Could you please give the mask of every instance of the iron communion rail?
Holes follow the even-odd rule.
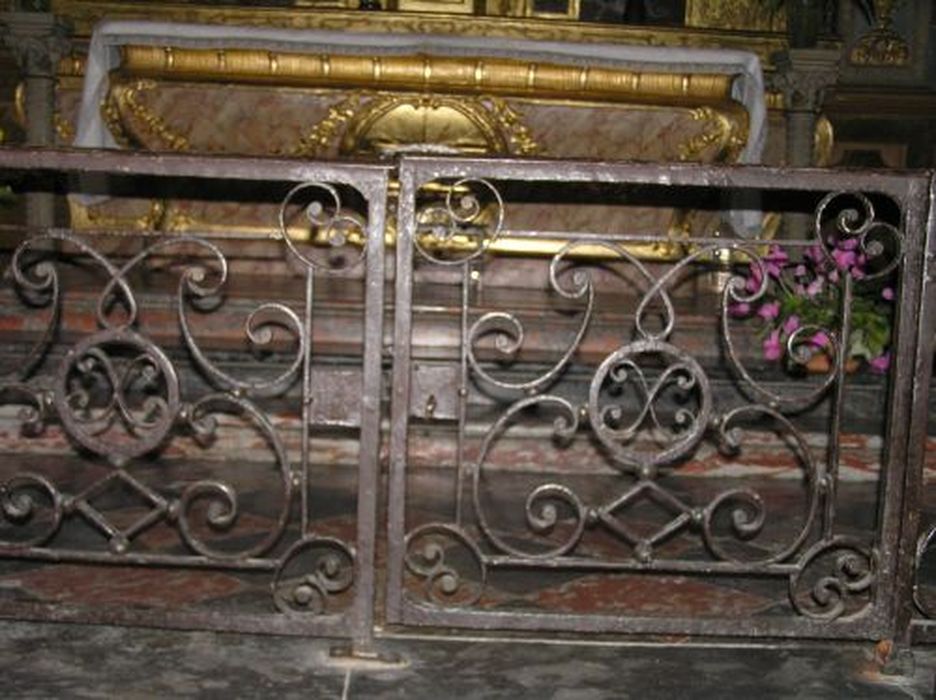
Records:
[[[393,164],[317,163],[283,159],[1,149],[2,176],[24,188],[36,173],[67,173],[76,192],[97,175],[186,182],[185,197],[218,183],[277,193],[265,246],[282,252],[253,267],[236,261],[243,242],[213,233],[160,237],[157,232],[34,230],[11,248],[3,294],[4,407],[17,407],[20,434],[3,433],[0,543],[1,616],[143,624],[343,637],[368,654],[382,625],[564,632],[923,641],[936,638],[929,548],[936,535],[925,497],[928,411],[936,319],[931,268],[936,250],[933,174],[529,160],[406,157]],[[650,261],[636,252],[663,240],[651,233],[601,230],[602,216],[576,219],[578,209],[615,204],[680,207],[717,214],[740,192],[756,192],[764,210],[811,210],[803,235],[771,242],[738,236],[722,221],[713,234],[679,242],[680,254]],[[892,300],[888,362],[877,376],[847,370],[871,298]],[[530,243],[530,253],[494,259],[488,246],[506,235]],[[821,293],[832,305],[818,320],[788,310]],[[86,598],[57,591],[52,581],[93,581]],[[229,337],[240,313],[252,355]],[[513,227],[510,211],[521,205],[537,230]],[[110,586],[132,586],[138,598],[101,595]],[[829,362],[817,375],[801,371],[817,355]],[[236,274],[262,283],[237,288]],[[384,250],[392,229],[396,252]]]

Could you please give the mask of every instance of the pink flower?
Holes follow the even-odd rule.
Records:
[[[775,328],[763,342],[763,354],[765,359],[771,361],[778,360],[782,354],[782,349],[780,341],[780,330]]]
[[[785,265],[789,262],[789,257],[785,251],[780,247],[776,245],[772,245],[768,250],[768,254],[764,259],[765,268],[768,274],[773,277],[779,278]]]
[[[758,315],[765,320],[772,320],[778,318],[780,311],[780,303],[777,301],[763,303],[758,310]]]
[[[820,331],[814,334],[810,341],[812,345],[816,346],[818,348],[822,348],[831,346],[831,340],[827,334],[823,331]]]
[[[795,268],[793,273],[794,277],[802,277],[807,274],[807,270],[805,265],[799,263]]]
[[[761,267],[755,263],[751,263],[749,266],[749,275],[746,282],[745,289],[747,292],[752,294],[756,292],[760,289],[763,280]]]
[[[895,297],[894,289],[890,287],[885,287],[882,291],[881,295],[883,299],[889,301],[893,301]]]
[[[804,258],[818,264],[822,263],[826,259],[824,251],[819,244],[814,244],[804,250],[803,255]]]
[[[810,297],[814,297],[822,291],[823,287],[823,281],[821,277],[815,279],[807,286],[806,290],[806,294]]]
[[[876,373],[885,373],[888,371],[890,363],[890,353],[888,350],[878,357],[874,358],[869,361],[870,370]]]
[[[839,274],[838,270],[834,269],[829,272],[828,277],[829,281],[833,283],[833,284],[838,283],[839,279]]]
[[[751,305],[746,302],[734,302],[729,303],[728,310],[730,316],[737,317],[745,317],[749,315],[751,311]]]
[[[782,327],[784,334],[790,335],[796,331],[800,326],[800,322],[798,316],[794,314],[789,316],[784,323]]]
[[[858,238],[852,237],[846,237],[841,239],[837,242],[836,247],[840,249],[849,251],[854,250],[858,247],[859,242]]]
[[[857,256],[855,252],[850,250],[837,249],[832,251],[832,256],[837,267],[841,270],[847,270],[855,266],[857,261]]]

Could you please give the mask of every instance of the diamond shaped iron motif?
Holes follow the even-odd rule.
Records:
[[[132,539],[164,518],[170,512],[170,502],[122,469],[113,472],[91,485],[80,494],[65,501],[64,508],[66,513],[77,512],[108,538],[110,550],[119,554],[125,553]],[[151,506],[151,510],[124,529],[118,528],[99,510],[92,505],[92,501],[106,492],[115,481],[123,484]]]
[[[642,562],[650,562],[653,557],[653,548],[681,531],[693,522],[695,510],[668,491],[651,480],[641,480],[614,501],[594,510],[596,521],[633,546],[635,557]],[[649,537],[641,536],[614,514],[642,499],[653,503],[674,517],[666,523]]]

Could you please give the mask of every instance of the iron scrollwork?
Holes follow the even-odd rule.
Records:
[[[30,309],[43,309],[48,325],[26,359],[0,380],[0,404],[17,406],[23,435],[37,435],[56,422],[70,441],[107,472],[74,491],[35,471],[16,472],[0,485],[0,555],[43,559],[51,551],[57,561],[102,562],[176,567],[203,566],[270,571],[274,606],[284,614],[332,615],[348,607],[347,599],[336,607],[331,601],[353,588],[356,551],[342,540],[304,531],[293,544],[285,543],[299,477],[275,418],[263,408],[262,399],[285,396],[310,369],[310,323],[285,302],[261,303],[248,314],[243,328],[252,348],[269,346],[279,332],[294,340],[284,370],[257,379],[224,370],[200,344],[192,312],[207,313],[222,305],[229,274],[227,258],[216,242],[190,235],[159,239],[118,265],[99,252],[92,243],[66,230],[52,229],[27,239],[15,250],[6,277],[19,299]],[[237,533],[243,519],[241,497],[234,483],[206,477],[181,484],[152,484],[134,473],[142,460],[161,455],[181,434],[191,436],[206,449],[216,440],[221,416],[251,428],[274,456],[276,515],[263,532]],[[325,182],[304,182],[292,189],[283,201],[275,234],[311,281],[313,274],[346,274],[364,262],[365,221],[360,215],[343,213],[339,189]],[[195,262],[187,259],[178,281],[174,306],[183,344],[194,367],[217,391],[186,401],[176,364],[169,353],[143,332],[141,307],[130,279],[132,271],[146,259],[176,250],[201,253]],[[95,329],[70,346],[54,372],[43,374],[65,308],[60,268],[72,253],[92,264],[105,278],[94,303]],[[309,229],[308,250],[354,246],[358,254],[337,266],[334,257],[317,258],[292,240],[288,215],[298,200]],[[106,549],[78,549],[57,543],[57,538],[73,519],[81,519],[105,537]],[[130,494],[144,510],[136,520],[118,526],[96,500],[117,491]],[[157,553],[135,547],[137,538],[159,524],[175,529],[185,553]],[[303,383],[301,401],[307,401],[308,384]],[[69,478],[80,483],[82,473]]]
[[[762,300],[771,282],[770,261],[757,243],[730,239],[703,243],[659,275],[629,253],[620,241],[589,236],[585,241],[570,240],[549,262],[549,287],[561,297],[585,305],[571,342],[544,372],[522,380],[498,377],[497,368],[513,365],[525,342],[524,322],[512,311],[486,311],[473,317],[469,294],[463,290],[461,311],[463,366],[458,384],[463,416],[469,386],[497,400],[497,416],[482,435],[475,460],[455,467],[468,475],[473,521],[456,509],[454,521],[432,521],[410,531],[404,548],[407,573],[425,582],[423,588],[407,587],[408,597],[419,605],[468,607],[480,604],[490,572],[500,567],[547,571],[573,571],[594,563],[607,572],[705,573],[714,568],[725,574],[788,578],[789,602],[797,616],[827,623],[859,619],[873,603],[877,581],[876,549],[836,534],[833,502],[837,446],[822,460],[795,421],[796,416],[841,388],[849,322],[847,310],[840,315],[840,327],[803,326],[791,332],[785,349],[793,364],[805,364],[813,337],[824,337],[833,370],[805,390],[787,396],[760,382],[749,369],[734,337],[731,305]],[[488,466],[498,441],[521,419],[542,422],[555,415],[550,435],[559,448],[587,429],[626,485],[596,502],[557,478],[527,488],[520,515],[503,525],[504,499],[488,504],[485,483],[496,490],[497,472]],[[681,468],[706,441],[726,454],[741,450],[748,426],[766,426],[779,437],[802,476],[802,515],[782,541],[769,537],[758,543],[772,517],[768,498],[751,487],[730,487],[698,503],[671,489],[662,477]],[[747,263],[753,277],[730,274],[719,293],[718,328],[744,403],[720,408],[705,367],[672,340],[678,321],[670,289],[693,265],[727,257]],[[580,348],[596,310],[595,282],[576,257],[578,247],[604,250],[636,273],[631,277],[643,285],[634,303],[633,338],[605,356],[591,372],[586,401],[579,406],[557,390],[559,380]],[[842,306],[849,305],[853,286],[886,279],[902,263],[902,232],[877,217],[872,200],[862,193],[831,192],[817,204],[812,243],[831,261],[838,240],[853,239],[867,266],[861,274],[847,269],[840,279]],[[427,222],[449,221],[443,235],[451,239],[470,218],[451,211],[452,185],[423,184],[423,195],[448,187],[444,205],[430,204],[416,214],[415,255],[429,263],[479,270],[487,242],[502,232],[504,201],[490,180],[459,180],[456,185],[466,190],[478,182],[497,204],[492,232],[473,231],[475,244],[467,256],[441,259],[426,245]],[[633,529],[624,510],[645,499],[653,501],[670,518],[652,531]],[[665,543],[685,533],[696,533],[712,564],[666,556]],[[601,528],[621,545],[619,555],[597,560],[583,544],[588,530]],[[485,362],[478,348],[492,335],[495,362]],[[457,560],[474,572],[469,579],[450,564],[457,551],[468,554]],[[458,421],[458,455],[467,439],[464,420]],[[475,219],[483,211],[475,198],[467,208]],[[460,476],[454,496],[459,503],[462,489]]]

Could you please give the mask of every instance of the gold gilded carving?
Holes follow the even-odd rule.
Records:
[[[158,230],[162,223],[165,212],[165,203],[160,200],[151,200],[148,210],[140,216],[120,216],[106,210],[107,204],[90,206],[86,206],[70,197],[68,201],[72,228],[87,230],[126,230],[147,231]]]
[[[15,122],[23,129],[27,129],[28,118],[26,113],[25,82],[19,82],[14,89],[13,112],[13,117]],[[75,133],[74,127],[56,110],[52,114],[53,126],[60,139],[66,144],[70,144],[74,137]]]
[[[716,2],[712,0],[687,0],[686,13],[686,25],[690,27],[730,30],[786,32],[786,13],[781,9],[776,11],[765,0],[736,0]]]
[[[131,140],[125,129],[122,117],[113,90],[107,93],[107,95],[101,105],[101,115],[108,130],[118,144],[122,147],[127,148],[131,148]]]
[[[333,54],[278,53],[251,49],[227,49],[221,61],[217,50],[173,48],[131,45],[122,47],[122,72],[135,77],[272,84],[284,86],[332,86],[445,93],[550,97],[566,99],[601,99],[607,101],[722,101],[730,99],[734,76],[708,73],[671,73],[634,71],[592,66],[576,66],[496,58],[473,58],[419,55],[374,57]]]
[[[489,103],[495,118],[509,144],[509,152],[526,156],[544,154],[544,148],[533,139],[530,129],[523,122],[523,115],[504,101],[495,97],[489,97],[482,101]]]
[[[474,0],[397,0],[396,4],[399,11],[410,12],[427,12],[461,14],[473,14],[474,10]]]
[[[71,21],[76,37],[89,37],[95,24],[104,19],[144,19],[148,20],[344,31],[414,33],[495,37],[587,43],[599,42],[638,45],[699,47],[727,46],[756,53],[765,65],[770,65],[771,55],[788,47],[786,37],[780,34],[721,32],[689,27],[634,27],[503,16],[456,18],[440,15],[387,12],[364,12],[295,7],[286,12],[279,8],[250,7],[186,4],[149,4],[102,0],[52,0],[53,13]],[[489,0],[508,10],[515,6],[516,0]]]
[[[390,154],[406,150],[441,151],[467,154],[508,153],[508,143],[498,126],[496,118],[476,99],[460,99],[436,95],[383,95],[367,104],[349,126],[341,141],[340,151],[343,155],[362,154]]]
[[[899,67],[907,65],[910,60],[910,47],[906,40],[893,29],[893,14],[901,0],[875,0],[873,4],[876,23],[872,30],[860,38],[852,49],[849,55],[849,62],[854,65],[866,65]]]
[[[784,110],[785,101],[783,92],[778,90],[771,90],[766,92],[765,93],[765,100],[767,109],[772,110]]]
[[[906,40],[889,26],[879,26],[860,38],[849,54],[849,62],[854,65],[881,66],[901,67],[907,65],[910,60],[910,48]]]
[[[27,126],[27,122],[25,92],[25,82],[19,82],[14,89],[13,114],[15,122],[24,130]]]
[[[824,114],[817,119],[814,132],[813,165],[820,167],[828,167],[831,162],[834,145],[834,132],[833,125]]]
[[[70,146],[75,136],[75,127],[56,110],[53,114],[53,125],[56,132],[61,141]]]
[[[341,9],[347,8],[354,9],[358,6],[360,0],[295,0],[294,4],[298,7],[311,7],[318,8]]]
[[[86,60],[86,56],[74,53],[61,59],[58,66],[58,77],[83,77],[85,70]]]
[[[701,132],[691,137],[676,148],[681,161],[698,161],[703,153],[714,148],[716,155],[714,160],[718,162],[734,162],[747,141],[747,125],[737,119],[733,119],[721,111],[706,106],[691,110],[692,120],[704,122]]]
[[[132,139],[128,137],[124,122],[124,115],[132,116],[146,132],[155,137],[161,146],[169,150],[184,151],[189,149],[189,143],[186,137],[173,131],[160,116],[152,112],[140,99],[141,93],[155,89],[156,83],[150,80],[138,80],[131,83],[119,83],[112,86],[102,108],[104,119],[116,140],[126,147]]]
[[[316,157],[326,153],[337,141],[341,155],[377,154],[384,155],[410,150],[455,152],[465,154],[508,154],[531,155],[542,153],[544,149],[534,139],[520,112],[497,97],[466,98],[462,99],[437,95],[407,95],[358,92],[330,107],[324,119],[315,124],[288,153],[295,156]]]
[[[302,137],[297,145],[289,151],[289,155],[304,157],[316,157],[338,138],[339,133],[349,120],[353,118],[366,98],[361,94],[355,94],[329,108],[326,117],[316,124]]]

